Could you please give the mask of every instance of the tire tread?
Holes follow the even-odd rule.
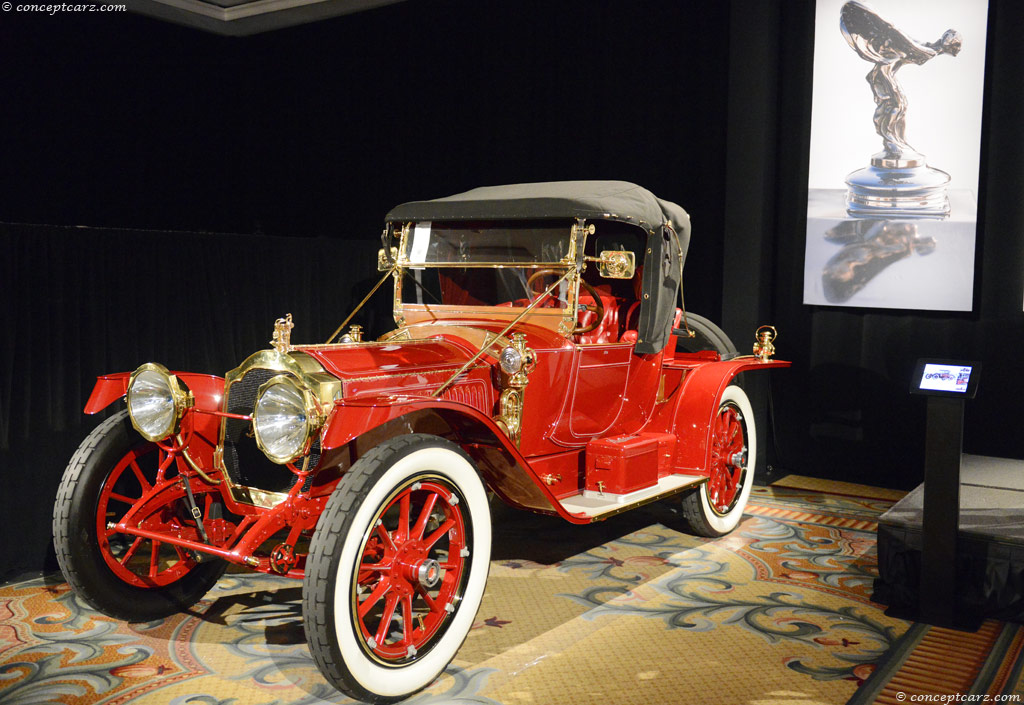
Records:
[[[700,492],[704,491],[701,486],[684,495],[681,502],[681,508],[684,520],[692,533],[702,537],[715,538],[721,536],[707,522],[701,505]]]
[[[112,415],[96,427],[76,450],[69,462],[59,488],[55,505],[52,531],[56,557],[62,573],[75,592],[79,596],[91,605],[96,606],[97,600],[88,584],[74,567],[71,558],[71,538],[66,528],[71,524],[69,520],[74,492],[79,483],[80,477],[90,457],[105,438],[128,418],[127,409]],[[125,618],[118,615],[108,615],[117,618]]]

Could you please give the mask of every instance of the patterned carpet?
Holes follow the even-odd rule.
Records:
[[[507,512],[496,515],[494,554],[487,591],[475,627],[447,673],[409,703],[537,704],[790,703],[900,702],[896,690],[912,693],[930,683],[959,692],[1024,692],[1021,676],[1023,636],[1017,628],[988,622],[974,641],[887,617],[869,598],[875,568],[874,522],[902,493],[792,476],[769,488],[755,488],[744,522],[732,535],[714,541],[680,534],[678,516],[669,504],[654,505],[590,526],[576,527],[554,518]],[[57,575],[0,587],[0,703],[227,705],[289,705],[352,702],[326,686],[308,654],[301,619],[301,583],[285,579],[235,572],[227,574],[192,612],[144,625],[110,621],[78,603]],[[931,670],[945,647],[956,656],[956,667]]]

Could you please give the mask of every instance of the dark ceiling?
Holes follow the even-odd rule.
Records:
[[[352,13],[402,1],[398,0],[127,0],[126,5],[133,12],[223,35],[241,36],[254,34]]]

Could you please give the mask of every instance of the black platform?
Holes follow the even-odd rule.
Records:
[[[1024,460],[963,455],[961,470],[959,533],[957,543],[957,612],[968,618],[992,617],[1024,623]],[[923,499],[924,492],[921,484],[880,518],[878,528],[879,577],[875,582],[873,600],[890,606],[894,615],[913,614],[918,606],[922,539]]]

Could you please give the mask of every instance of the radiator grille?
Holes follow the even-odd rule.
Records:
[[[285,468],[270,461],[259,449],[251,432],[251,422],[238,419],[224,418],[224,449],[223,458],[226,471],[234,483],[270,491],[281,491],[289,489],[298,478]],[[261,385],[281,372],[257,368],[248,371],[243,377],[232,384],[228,391],[227,409],[229,413],[250,415],[253,411],[258,390]],[[314,468],[320,459],[320,443],[317,437],[311,446],[309,467]]]

